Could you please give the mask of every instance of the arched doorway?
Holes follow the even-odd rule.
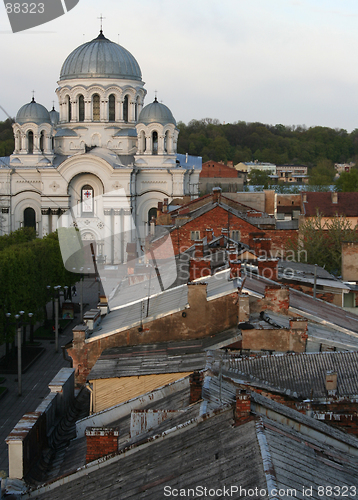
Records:
[[[34,228],[35,231],[36,229],[36,214],[34,209],[30,207],[27,207],[24,211],[24,227],[30,227]]]

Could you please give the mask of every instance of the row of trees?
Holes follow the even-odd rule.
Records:
[[[52,233],[42,239],[36,238],[35,231],[31,228],[23,228],[9,235],[0,236],[0,343],[11,342],[15,333],[14,326],[9,327],[9,323],[6,318],[6,313],[11,312],[11,318],[21,310],[25,311],[26,317],[29,312],[34,314],[32,323],[45,319],[46,304],[51,300],[47,286],[53,287],[58,285],[65,286],[70,286],[78,280],[78,276],[66,270],[63,264],[57,233]]]
[[[325,219],[319,214],[315,217],[306,219],[300,224],[299,233],[299,238],[288,243],[287,250],[293,251],[297,261],[302,261],[303,249],[306,256],[306,262],[310,264],[316,264],[324,268],[331,273],[337,276],[341,275],[342,242],[347,241],[358,242],[358,226],[354,226],[344,217],[337,217],[330,219]]]
[[[232,161],[236,163],[256,160],[278,164],[303,164],[309,167],[316,166],[319,161],[325,159],[332,163],[343,163],[354,159],[358,154],[358,128],[350,133],[342,129],[334,129],[319,126],[308,128],[301,126],[268,125],[260,123],[248,123],[240,121],[232,124],[222,124],[217,120],[207,119],[193,120],[187,125],[179,121],[178,125],[180,132],[178,142],[178,152],[202,156],[204,161],[212,160],[219,161]]]

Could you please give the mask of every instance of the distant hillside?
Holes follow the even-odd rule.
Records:
[[[278,164],[304,164],[310,167],[315,166],[319,160],[327,159],[335,163],[343,163],[358,158],[358,128],[349,134],[347,130],[316,126],[308,129],[304,126],[267,125],[260,123],[253,123],[239,122],[231,124],[221,124],[218,120],[205,119],[201,120],[193,120],[187,125],[179,121],[178,125],[180,132],[178,142],[178,152],[201,156],[204,162],[210,159],[217,161],[233,161],[234,165],[242,161],[256,160]]]

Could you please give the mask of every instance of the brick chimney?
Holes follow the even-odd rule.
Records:
[[[261,232],[251,232],[253,233],[249,233],[249,241],[248,243],[250,248],[253,249],[254,249],[254,244],[253,240],[256,238],[263,238],[265,237],[265,233]]]
[[[209,228],[207,228],[206,231],[207,244],[208,244],[212,241],[213,237],[213,229]]]
[[[250,310],[249,295],[245,293],[241,293],[239,296],[238,307],[238,322],[239,324],[249,322],[250,316]]]
[[[87,444],[86,463],[92,462],[97,459],[113,453],[117,452],[118,448],[118,440],[119,432],[118,428],[94,427],[87,427],[85,432]]]
[[[257,261],[258,269],[258,274],[268,279],[276,281],[278,277],[278,268],[277,270],[278,262],[279,258],[267,259],[260,259],[260,257]]]
[[[163,213],[167,213],[168,211],[168,198],[164,198],[163,203]]]
[[[222,228],[221,231],[221,236],[219,241],[220,247],[225,247],[226,245],[227,240],[228,236],[228,232],[227,228]]]
[[[253,244],[253,248],[257,256],[261,256],[266,258],[270,258],[271,254],[271,238],[265,238],[259,237],[261,238],[253,238],[252,242]]]
[[[158,202],[157,215],[157,217],[161,215],[163,211],[163,204],[162,202]]]
[[[189,404],[191,404],[195,403],[201,399],[202,399],[202,391],[203,381],[204,377],[202,372],[196,371],[195,371],[189,376],[190,390],[190,399]]]
[[[212,190],[212,202],[215,203],[220,203],[221,199],[221,195],[222,189],[219,187],[214,187]]]
[[[241,260],[232,260],[230,259],[230,255],[229,253],[229,257],[230,275],[230,279],[239,278],[241,277]]]
[[[203,240],[195,240],[195,244],[194,242],[195,248],[194,255],[196,259],[204,257],[204,247]]]
[[[337,372],[332,370],[326,372],[325,383],[326,389],[328,396],[335,396],[337,393]]]
[[[196,279],[206,276],[210,276],[211,274],[211,264],[210,260],[207,260],[203,258],[199,259],[190,259],[189,281],[193,281]]]
[[[271,286],[266,286],[265,291],[264,303],[262,309],[266,309],[286,315],[288,314],[289,304],[289,287],[277,286],[273,285]]]
[[[243,389],[236,389],[236,402],[234,416],[235,426],[241,425],[253,419],[253,417],[250,412],[251,412],[251,402],[250,393]]]

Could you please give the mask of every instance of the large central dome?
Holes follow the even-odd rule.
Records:
[[[83,78],[108,78],[137,80],[141,81],[141,70],[136,60],[131,53],[121,46],[105,38],[101,30],[97,38],[78,47],[67,57],[61,69],[60,80]]]

